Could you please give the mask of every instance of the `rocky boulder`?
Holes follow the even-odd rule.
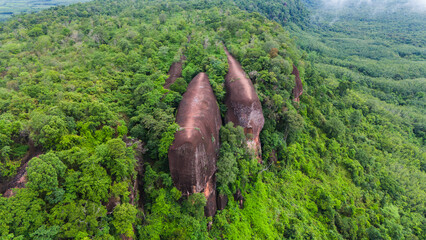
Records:
[[[165,83],[164,86],[165,89],[170,89],[170,87],[178,78],[182,77],[182,71],[183,61],[187,60],[185,59],[187,58],[183,55],[182,55],[179,62],[176,62],[172,64],[170,68],[168,73],[169,77],[167,78]]]
[[[259,135],[264,125],[264,118],[261,104],[252,82],[246,75],[240,64],[229,52],[225,47],[228,60],[229,70],[225,78],[226,95],[225,102],[228,108],[225,119],[226,123],[230,121],[237,125],[242,126],[248,136],[252,136],[247,141],[249,147],[254,150],[260,159],[261,153],[261,145]]]
[[[207,74],[201,72],[189,84],[178,109],[176,121],[181,128],[176,132],[174,141],[169,150],[169,165],[172,178],[176,187],[185,195],[199,192],[203,192],[208,200],[206,210],[206,215],[213,215],[216,211],[216,190],[214,177],[219,149],[219,131],[222,124],[219,109],[216,98],[211,87]]]

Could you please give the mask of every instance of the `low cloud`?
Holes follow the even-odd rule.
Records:
[[[368,6],[372,10],[375,12],[383,12],[381,11],[389,12],[389,11],[393,12],[398,11],[403,9],[412,11],[421,12],[426,12],[426,0],[322,0],[322,6],[331,9],[338,11],[343,10],[347,8],[360,8]]]

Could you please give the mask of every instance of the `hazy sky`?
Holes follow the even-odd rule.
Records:
[[[397,11],[401,8],[408,8],[415,11],[426,12],[426,0],[322,0],[323,6],[334,9],[338,9],[346,7],[361,6],[368,5],[376,10],[386,10]]]

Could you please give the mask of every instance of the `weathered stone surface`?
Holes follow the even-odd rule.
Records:
[[[5,191],[3,197],[7,197],[8,198],[14,196],[15,194],[14,190],[24,188],[27,182],[27,169],[28,163],[25,163],[20,169],[18,172],[18,173],[14,178],[9,184],[9,188]]]
[[[169,165],[172,178],[176,187],[185,195],[200,192],[204,192],[208,201],[207,206],[206,213],[210,214],[216,212],[216,190],[214,176],[216,169],[216,164],[219,148],[219,131],[222,124],[218,104],[206,74],[201,72],[190,82],[181,102],[178,109],[176,122],[180,125],[180,129],[175,135],[175,139],[169,150]]]
[[[27,173],[26,168],[28,163],[24,165],[24,170],[19,173],[18,174],[15,179],[17,180],[13,183],[13,187],[7,189],[3,196],[7,198],[12,197],[15,195],[15,191],[13,190],[24,188],[27,182]]]
[[[226,206],[228,202],[228,197],[225,195],[221,195],[220,193],[217,197],[217,206],[218,210],[223,210]]]
[[[18,170],[16,175],[12,178],[9,179],[5,179],[5,181],[0,181],[0,194],[3,194],[4,197],[9,197],[14,196],[15,192],[13,191],[16,189],[25,188],[25,186],[27,182],[27,169],[28,163],[32,158],[37,157],[42,154],[42,153],[41,149],[35,147],[33,140],[29,140],[29,149],[26,155],[22,158],[21,163],[21,165]]]
[[[205,208],[205,215],[208,216],[214,216],[217,210],[216,195],[216,183],[215,176],[212,176],[207,183],[205,188],[204,190],[204,194],[207,200],[207,202]]]
[[[303,86],[300,77],[299,72],[296,66],[294,65],[293,64],[293,69],[292,73],[295,77],[295,88],[293,90],[294,101],[299,102],[300,100],[300,96],[302,95],[303,91]]]
[[[187,58],[183,55],[182,55],[179,62],[176,62],[172,64],[170,68],[168,73],[169,77],[167,78],[165,83],[164,86],[165,89],[170,89],[170,87],[178,78],[182,77],[182,71],[183,61],[187,60],[185,59]]]
[[[259,139],[259,135],[264,125],[264,118],[261,104],[257,94],[251,81],[246,75],[246,74],[237,60],[230,54],[226,48],[225,49],[228,60],[229,70],[225,78],[226,94],[225,102],[228,108],[225,119],[226,123],[230,121],[237,125],[242,126],[244,129],[246,134],[251,134],[253,139],[248,139],[248,143],[249,147],[255,150],[258,157],[260,157],[261,151],[261,144]]]
[[[120,204],[120,198],[118,197],[110,197],[108,200],[108,201],[105,206],[107,210],[107,214],[112,214],[114,209],[115,209],[116,206]]]
[[[244,208],[244,202],[245,198],[244,198],[240,189],[238,189],[236,193],[234,195],[234,201],[238,202],[239,206],[241,209]]]

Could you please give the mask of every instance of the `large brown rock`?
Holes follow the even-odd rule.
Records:
[[[180,129],[175,135],[175,139],[169,150],[169,165],[172,178],[176,187],[185,195],[200,192],[204,192],[208,201],[207,205],[206,214],[210,214],[216,212],[216,190],[214,177],[219,149],[219,131],[222,124],[218,104],[206,74],[201,72],[190,82],[181,102],[178,109],[176,122],[180,125]]]
[[[302,95],[303,91],[303,87],[302,82],[300,78],[299,72],[296,66],[294,65],[293,64],[293,69],[292,73],[295,77],[295,88],[293,90],[294,101],[299,102],[300,100],[300,96]]]
[[[259,135],[264,125],[264,118],[261,104],[257,94],[251,81],[246,75],[240,64],[229,52],[225,47],[228,60],[229,70],[225,78],[226,94],[225,102],[227,106],[228,110],[226,114],[225,121],[227,122],[231,121],[236,125],[242,126],[244,129],[246,134],[251,134],[252,138],[248,139],[248,144],[250,148],[254,149],[258,157],[260,158],[261,150],[261,144],[259,139]]]

